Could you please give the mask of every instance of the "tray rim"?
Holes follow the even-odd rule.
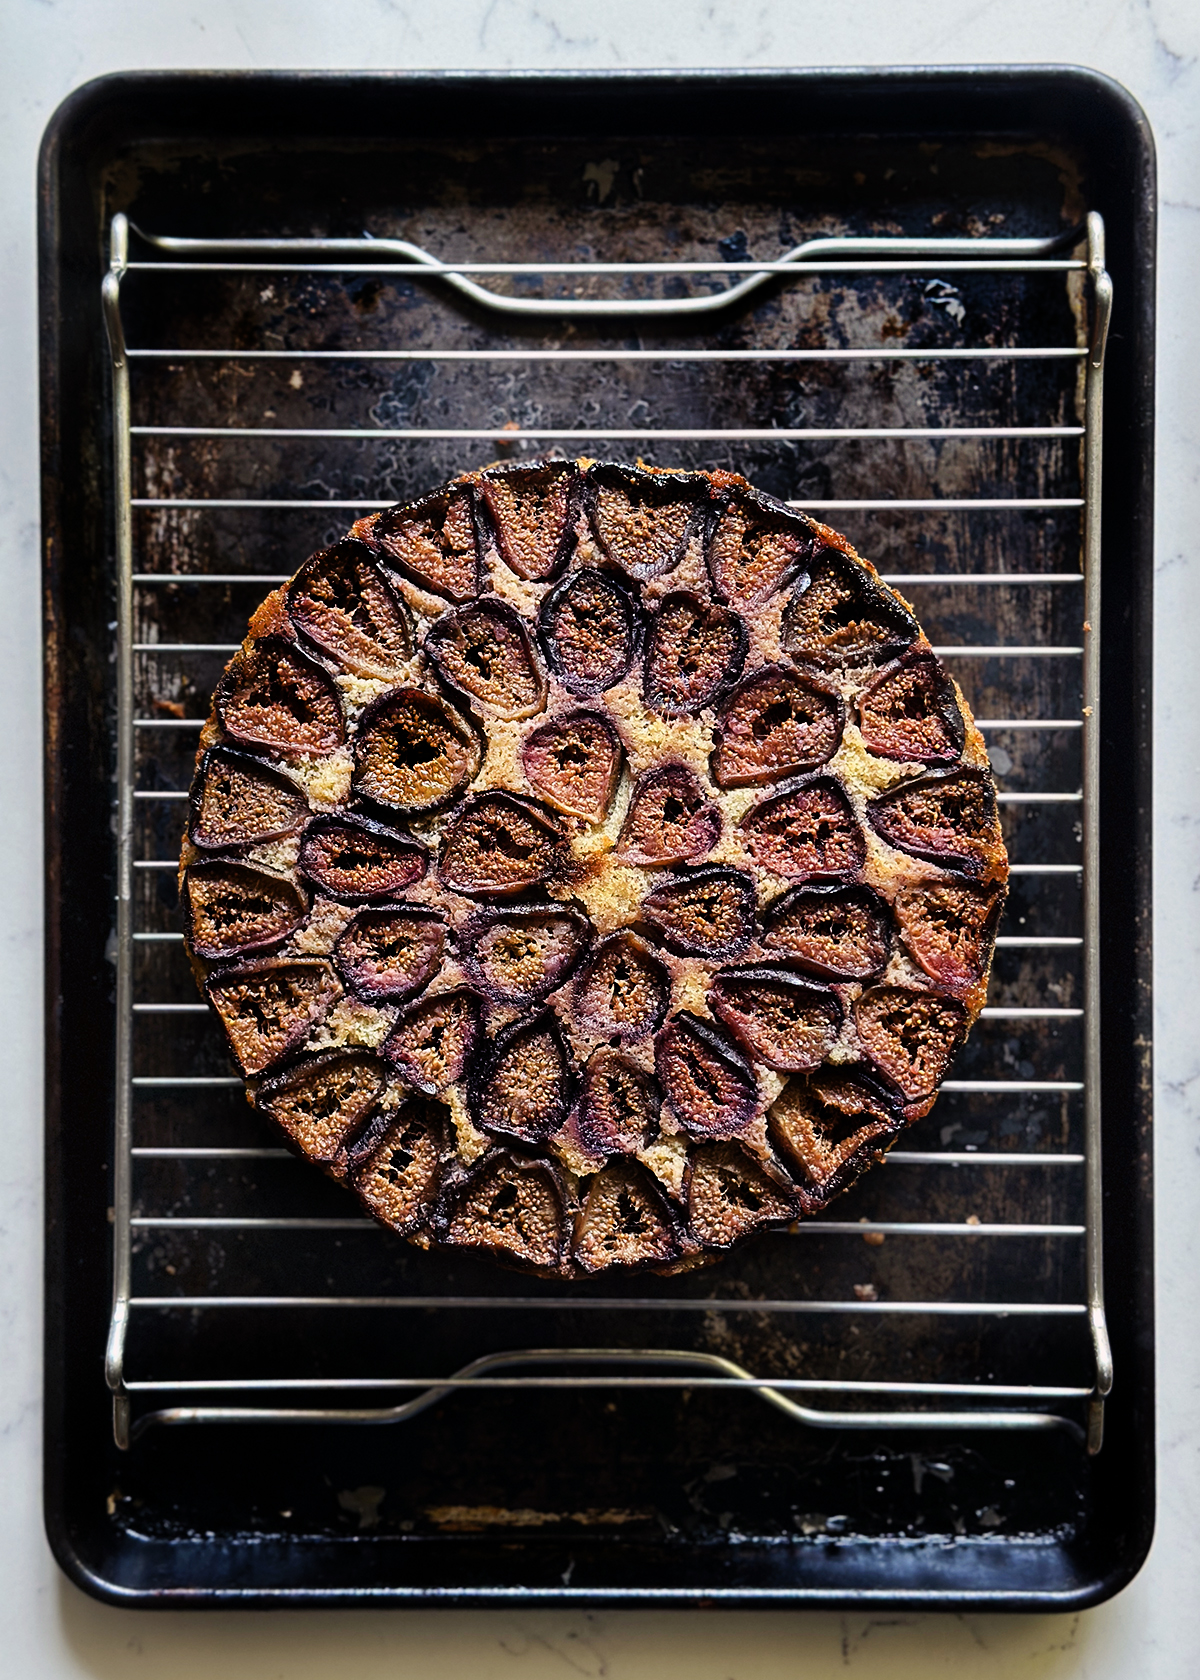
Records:
[[[1136,773],[1137,874],[1132,913],[1137,1025],[1149,1019],[1149,714],[1153,432],[1154,143],[1147,118],[1132,96],[1112,78],[1077,65],[965,65],[927,67],[598,71],[214,70],[112,72],[85,83],[62,102],[47,125],[39,157],[39,281],[43,435],[43,561],[45,640],[47,1103],[45,1522],[51,1549],[66,1574],[85,1591],[106,1603],[144,1607],[370,1604],[672,1605],[873,1607],[1079,1609],[1103,1602],[1133,1579],[1149,1551],[1153,1533],[1153,1442],[1138,1498],[1139,1532],[1130,1554],[1071,1591],[858,1588],[835,1594],[823,1587],[629,1588],[444,1587],[128,1588],[88,1562],[67,1517],[62,1461],[65,1366],[55,1320],[67,1269],[60,1169],[63,1143],[62,1037],[61,762],[64,717],[61,555],[63,481],[57,471],[63,443],[61,291],[64,279],[56,218],[61,170],[70,147],[102,148],[122,123],[136,122],[146,98],[153,106],[162,95],[225,89],[245,102],[250,95],[333,99],[366,89],[438,92],[501,87],[546,100],[557,94],[559,122],[573,101],[626,91],[750,88],[800,90],[861,102],[872,93],[927,107],[955,89],[999,103],[1061,93],[1092,107],[1093,119],[1115,124],[1129,152],[1134,194],[1129,210],[1138,290],[1131,327],[1142,351],[1134,371],[1135,399],[1129,423],[1139,448],[1131,470],[1132,522],[1136,535],[1133,635],[1139,654],[1131,701]],[[1152,1303],[1152,1236],[1148,1163],[1133,1196],[1141,1306]],[[1142,1314],[1136,1380],[1128,1352],[1125,1365],[1153,1424],[1152,1316]],[[1134,1057],[1142,1148],[1149,1138],[1150,1060],[1148,1032]],[[391,139],[411,131],[400,121],[314,132],[356,140]],[[1028,122],[976,124],[979,135],[1029,130]],[[856,134],[896,132],[895,119],[880,126],[851,123]],[[181,127],[168,138],[214,141],[218,136]],[[256,140],[271,128],[248,122],[236,131]],[[963,125],[943,124],[940,132],[970,133]],[[131,144],[153,139],[158,132],[129,135]],[[846,130],[843,125],[810,130],[828,134]]]

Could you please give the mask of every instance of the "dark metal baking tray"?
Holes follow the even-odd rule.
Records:
[[[1152,1270],[1149,1147],[1149,732],[1154,194],[1152,143],[1142,113],[1117,86],[1085,71],[1050,68],[599,76],[141,74],[103,78],[68,99],[46,132],[40,176],[46,642],[48,922],[46,1512],[52,1546],[71,1578],[102,1599],[140,1605],[552,1602],[1082,1607],[1118,1590],[1146,1556],[1153,1522]],[[98,290],[113,213],[171,234],[347,234],[397,209],[441,236],[469,215],[535,231],[589,214],[600,256],[650,164],[670,240],[704,237],[726,216],[732,256],[773,212],[800,230],[977,233],[991,215],[1013,233],[1055,232],[1067,199],[1104,216],[1116,304],[1110,348],[1103,489],[1105,610],[1101,787],[1105,1279],[1117,1382],[1108,1401],[1104,1451],[1088,1459],[1068,1435],[809,1433],[746,1394],[694,1391],[502,1391],[450,1397],[400,1429],[248,1425],[151,1431],[127,1453],[114,1447],[101,1363],[112,1289],[105,1177],[112,1169],[113,618],[111,423]],[[159,1346],[249,1371],[261,1350],[253,1322],[238,1329],[174,1326]],[[780,493],[828,494],[854,464],[763,449],[754,474]],[[326,531],[313,515],[222,540],[287,571]],[[421,1330],[421,1369],[451,1370],[467,1348],[460,1318],[432,1312]],[[385,495],[466,464],[443,451],[373,469]],[[318,1316],[299,1332],[337,1364],[358,1332]],[[1021,536],[1043,562],[1076,538],[1053,516]],[[835,517],[871,551],[904,546],[893,525]],[[141,342],[181,342],[178,333],[146,303],[137,319]],[[381,294],[371,283],[339,291],[341,309],[371,312]],[[943,518],[930,539],[961,560],[971,539]],[[763,1281],[749,1259],[724,1280],[757,1298]],[[279,1271],[268,1251],[248,1263],[259,1284]],[[987,301],[996,328],[1012,303],[1000,288]],[[464,1280],[487,1292],[510,1287],[477,1269]],[[958,414],[990,397],[957,387]],[[1014,641],[1019,624],[1010,603],[999,614]],[[294,468],[284,452],[272,467],[281,483]]]

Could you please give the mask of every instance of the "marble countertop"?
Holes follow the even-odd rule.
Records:
[[[1200,621],[1200,571],[1190,547],[1200,526],[1200,325],[1194,296],[1200,268],[1200,8],[1186,0],[972,0],[916,8],[885,0],[607,0],[603,6],[575,0],[268,0],[7,0],[0,17],[0,61],[8,66],[0,125],[0,239],[9,330],[0,338],[0,717],[0,784],[11,792],[0,804],[0,1084],[8,1093],[0,1167],[0,1333],[0,1639],[9,1673],[31,1680],[147,1674],[157,1680],[306,1680],[352,1670],[357,1680],[579,1676],[621,1680],[772,1680],[787,1676],[1035,1676],[1191,1680],[1200,1644],[1200,1349],[1194,1291],[1200,1252],[1200,1036],[1193,1017],[1200,990],[1200,666],[1193,641]],[[1157,1538],[1145,1569],[1117,1600],[1079,1616],[512,1611],[153,1615],[113,1610],[90,1601],[60,1577],[43,1537],[40,1508],[41,1022],[41,942],[39,574],[34,170],[37,144],[54,107],[77,85],[103,72],[140,68],[635,68],[1016,62],[1086,64],[1123,81],[1147,110],[1159,147],[1161,201],[1156,680],[1156,880],[1159,1491]]]

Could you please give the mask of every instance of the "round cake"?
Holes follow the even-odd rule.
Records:
[[[418,1245],[466,1249],[562,1279],[639,1266],[669,1272],[711,1260],[751,1234],[819,1212],[932,1106],[948,1064],[982,1007],[1008,870],[986,750],[966,704],[905,603],[839,535],[731,475],[552,459],[479,470],[360,523],[262,603],[217,688],[201,741],[179,874],[187,950],[257,1107],[297,1151],[347,1186],[371,1215]]]

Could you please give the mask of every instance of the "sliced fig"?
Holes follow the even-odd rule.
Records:
[[[716,843],[721,833],[721,816],[715,805],[708,801],[695,774],[683,764],[673,764],[644,772],[636,780],[616,850],[618,858],[625,863],[655,866],[679,863],[704,856]]]
[[[859,1041],[877,1068],[910,1100],[935,1092],[967,1027],[966,1013],[958,1002],[935,994],[899,987],[876,987],[864,993],[853,1006]]]
[[[702,528],[709,502],[709,485],[706,475],[674,472],[653,472],[620,464],[598,463],[588,471],[586,497],[589,520],[597,543],[606,556],[638,580],[646,580],[673,569],[679,563],[693,534]]]
[[[838,1038],[843,1010],[836,994],[829,988],[800,977],[785,969],[768,964],[718,972],[708,989],[707,999],[713,1014],[730,1029],[754,1058],[781,1072],[807,1072],[819,1066]]]
[[[676,1120],[691,1136],[727,1138],[744,1130],[754,1113],[758,1092],[753,1070],[740,1049],[717,1027],[687,1011],[673,1016],[657,1035],[655,1056],[657,1077]]]
[[[743,620],[730,609],[703,600],[691,593],[681,592],[667,596],[649,624],[644,661],[643,694],[647,704],[667,716],[693,715],[713,701],[741,673],[748,646],[748,634]]]
[[[366,1051],[321,1053],[261,1083],[255,1094],[255,1106],[269,1114],[307,1158],[332,1170],[335,1177],[345,1176],[344,1154],[383,1093],[387,1077],[380,1059]]]
[[[483,747],[476,729],[463,716],[438,697],[411,687],[385,693],[364,712],[355,741],[353,786],[360,795],[374,803],[408,815],[432,813],[454,801],[474,778],[482,761]]]
[[[860,731],[868,751],[891,760],[944,764],[955,762],[964,750],[965,726],[953,684],[933,655],[909,655],[874,679],[859,700]]]
[[[412,632],[407,610],[381,571],[369,546],[349,537],[331,548],[313,555],[295,576],[287,592],[287,612],[294,627],[309,642],[349,670],[363,677],[394,679],[401,675],[412,652]]]
[[[739,955],[754,937],[756,897],[754,880],[743,872],[721,865],[704,865],[683,872],[658,887],[643,899],[642,916],[657,931],[668,948],[677,953],[723,960]]]
[[[443,885],[467,895],[506,895],[545,881],[556,871],[565,844],[551,813],[537,802],[500,790],[476,795],[448,824],[443,834],[438,870]]]
[[[742,818],[743,841],[758,865],[793,880],[852,878],[860,871],[866,856],[865,840],[845,794],[837,782],[827,777],[807,779],[760,802]]]
[[[260,1074],[301,1045],[343,992],[332,967],[326,961],[307,959],[276,959],[255,965],[229,970],[209,979],[205,991],[222,1021],[232,1052],[246,1075]]]
[[[558,1176],[548,1163],[495,1150],[486,1154],[455,1188],[443,1197],[438,1216],[438,1237],[443,1244],[486,1251],[502,1260],[532,1266],[544,1271],[557,1269],[563,1257],[567,1234],[563,1192]]]
[[[798,1183],[802,1213],[809,1214],[819,1211],[873,1163],[905,1124],[901,1114],[862,1078],[846,1070],[825,1068],[806,1080],[792,1079],[768,1113],[768,1135],[773,1146]]]
[[[876,581],[862,564],[837,550],[825,547],[814,556],[805,576],[800,578],[783,615],[781,632],[784,649],[796,659],[825,668],[876,663],[897,656],[919,636],[919,625],[897,596]]]
[[[582,498],[582,479],[574,461],[544,461],[493,468],[481,475],[478,488],[491,519],[499,552],[510,569],[526,580],[541,580],[555,575],[568,561],[576,545],[576,526]]]
[[[594,1053],[584,1070],[576,1110],[576,1122],[579,1135],[585,1146],[601,1154],[634,1154],[658,1135],[663,1093],[650,1075],[612,1051],[605,1049]]]
[[[978,874],[1001,843],[994,788],[989,776],[983,771],[963,770],[950,773],[936,773],[904,783],[867,804],[867,817],[878,834],[891,845],[913,856],[970,874]]]
[[[427,1224],[435,1208],[442,1160],[447,1148],[446,1112],[444,1106],[417,1097],[406,1102],[391,1120],[372,1137],[370,1154],[356,1153],[350,1176],[354,1188],[367,1212],[404,1236]]]
[[[426,906],[404,903],[360,911],[338,937],[334,949],[335,965],[351,989],[363,999],[398,1001],[412,997],[429,983],[441,966],[446,940],[446,919],[441,912]]]
[[[470,1087],[470,1103],[473,1120],[483,1131],[528,1145],[541,1143],[564,1123],[570,1103],[571,1065],[563,1034],[553,1010],[545,1009],[511,1024],[499,1032],[475,1071]]]
[[[283,637],[265,636],[233,656],[214,693],[214,708],[227,735],[236,742],[273,751],[285,756],[306,757],[326,754],[345,743],[346,729],[338,692],[327,672]]]
[[[194,864],[186,871],[183,895],[184,920],[190,949],[197,955],[214,961],[277,944],[297,928],[309,910],[307,898],[290,880],[264,871],[229,862],[207,861]]]
[[[570,572],[545,598],[539,616],[539,637],[551,670],[565,687],[579,695],[598,695],[620,682],[628,672],[635,656],[638,637],[638,610],[632,596],[617,577],[590,567]]]
[[[815,544],[811,523],[779,501],[747,486],[724,497],[713,525],[707,549],[708,570],[715,589],[723,599],[748,607],[759,605],[776,593],[806,564]]]
[[[660,1026],[670,1001],[671,984],[668,970],[641,939],[627,930],[615,934],[603,941],[586,961],[574,984],[572,1001],[575,1014],[588,1031],[627,1043],[647,1036]]]
[[[547,684],[523,620],[511,606],[495,598],[485,598],[457,610],[443,613],[426,636],[424,647],[444,682],[466,701],[501,719],[526,718],[542,708]]]
[[[719,706],[719,742],[712,756],[712,777],[720,787],[735,787],[773,782],[826,762],[838,748],[844,725],[844,709],[838,697],[810,685],[781,666],[767,666],[746,677]]]
[[[637,1162],[626,1159],[611,1162],[590,1181],[574,1225],[573,1257],[583,1271],[590,1274],[614,1268],[666,1262],[678,1256],[680,1245],[679,1233],[667,1203],[648,1172]]]
[[[479,912],[469,919],[459,939],[462,962],[472,980],[498,1004],[520,1007],[541,999],[566,982],[592,938],[592,924],[581,910],[558,904],[544,907],[502,907]]]
[[[323,894],[349,904],[396,893],[422,879],[428,866],[428,853],[421,844],[364,819],[318,817],[307,826],[300,846],[299,867]]]
[[[794,1190],[783,1178],[772,1173],[737,1142],[728,1141],[705,1143],[691,1153],[686,1179],[688,1222],[692,1236],[705,1249],[727,1250],[763,1226],[790,1220],[799,1211]]]
[[[768,905],[763,913],[764,945],[809,972],[827,980],[851,981],[868,979],[884,970],[890,953],[892,926],[885,900],[866,886],[813,885],[791,888]]]
[[[522,748],[522,764],[531,786],[556,809],[598,824],[604,819],[611,805],[620,776],[624,754],[617,732],[603,716],[590,712],[580,711],[554,718],[530,733]]]
[[[985,976],[1003,903],[1003,892],[960,883],[943,883],[905,889],[898,893],[894,905],[903,943],[921,969],[946,990],[959,994],[972,990]]]
[[[393,1063],[402,1081],[431,1096],[462,1079],[482,1033],[482,1005],[479,996],[468,988],[458,988],[419,1000],[402,1011],[382,1047],[384,1055]]]
[[[201,760],[190,796],[189,836],[196,847],[205,850],[260,844],[294,834],[302,827],[310,812],[304,791],[284,775],[243,754],[219,747],[208,750]]]
[[[451,483],[421,498],[385,511],[369,526],[369,534],[385,561],[424,590],[457,604],[473,599],[480,591],[481,568],[471,490],[467,485]]]

